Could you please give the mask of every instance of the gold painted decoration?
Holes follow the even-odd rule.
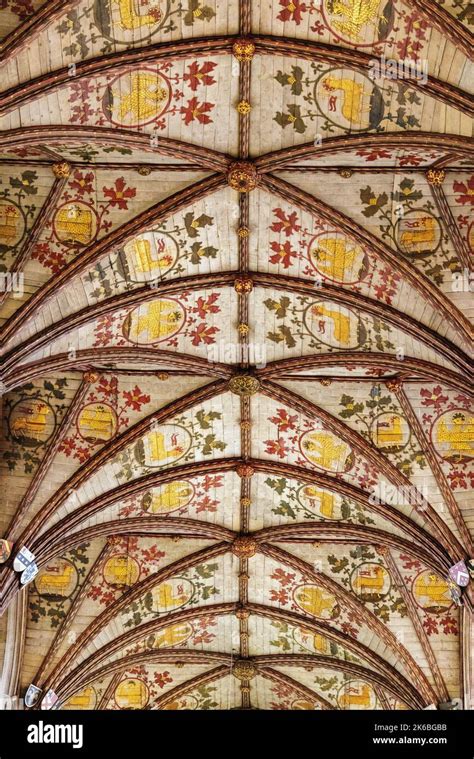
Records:
[[[337,700],[341,709],[362,710],[370,710],[375,709],[377,702],[377,697],[372,687],[364,681],[356,680],[350,680],[341,687],[338,693]]]
[[[442,240],[442,231],[440,223],[436,216],[429,211],[412,209],[407,211],[397,222],[395,226],[395,233],[397,244],[400,250],[407,255],[413,257],[430,255],[436,251],[440,245]]]
[[[391,586],[391,577],[387,570],[380,564],[367,562],[359,565],[353,570],[350,580],[351,587],[354,593],[364,601],[378,602],[390,592]]]
[[[56,422],[56,415],[52,406],[40,398],[36,399],[25,398],[20,400],[12,407],[8,417],[8,426],[11,437],[22,446],[34,448],[43,444],[50,438],[53,433]]]
[[[187,694],[171,700],[165,703],[161,708],[164,710],[194,710],[198,709],[198,699],[190,694]]]
[[[344,518],[342,512],[344,500],[339,494],[324,490],[314,485],[303,485],[297,489],[296,498],[303,508],[319,517],[331,520],[339,520]]]
[[[40,596],[52,601],[61,601],[70,597],[76,589],[79,579],[77,570],[72,562],[62,557],[58,557],[49,562],[39,573],[34,582],[34,587],[36,591]]]
[[[326,591],[322,588],[316,585],[310,584],[305,584],[296,587],[293,592],[294,600],[298,607],[312,616],[322,619],[332,619],[338,616],[340,612],[340,608],[334,595]]]
[[[406,419],[398,413],[386,412],[375,417],[372,422],[371,429],[371,438],[374,444],[380,449],[389,453],[402,451],[408,445],[411,435],[410,427]]]
[[[161,116],[167,110],[171,97],[171,86],[169,81],[163,74],[148,68],[135,68],[134,70],[117,76],[107,87],[103,99],[103,111],[108,120],[118,127],[136,127],[148,124]]]
[[[254,56],[255,50],[255,46],[254,42],[249,39],[242,38],[234,42],[232,50],[234,57],[240,62],[250,62]]]
[[[115,690],[114,697],[116,705],[121,709],[129,710],[130,709],[142,709],[147,705],[149,698],[149,690],[147,685],[141,678],[126,678],[120,682]]]
[[[258,392],[260,388],[260,384],[257,378],[250,375],[239,375],[232,377],[229,381],[229,390],[236,395],[244,397],[252,396]]]
[[[467,463],[474,458],[474,416],[464,409],[454,409],[441,414],[434,422],[431,429],[431,440],[436,451],[441,458],[453,464]]]
[[[309,333],[319,342],[333,348],[349,350],[359,348],[366,340],[366,331],[359,314],[334,302],[322,300],[314,302],[307,306],[303,316],[304,323]]]
[[[314,99],[318,108],[331,124],[339,128],[358,132],[376,128],[380,123],[384,115],[384,104],[382,92],[367,75],[357,71],[340,68],[335,68],[322,72],[314,85]]]
[[[291,709],[296,710],[313,710],[317,709],[316,702],[311,701],[305,698],[298,698],[293,700],[291,704]]]
[[[258,174],[254,165],[249,162],[240,161],[231,163],[227,173],[227,180],[230,187],[235,190],[241,193],[246,193],[255,189],[258,184]]]
[[[329,639],[320,634],[304,628],[296,627],[293,631],[293,637],[296,643],[311,653],[318,655],[334,655],[336,647]]]
[[[152,599],[152,611],[158,614],[166,613],[180,608],[189,602],[194,597],[196,590],[193,582],[185,578],[170,578],[152,589],[151,593]]]
[[[164,466],[175,463],[184,457],[190,449],[192,444],[192,438],[190,432],[180,425],[170,424],[164,424],[156,427],[146,434],[135,446],[135,456],[139,464],[154,468]]]
[[[97,234],[98,228],[98,220],[96,211],[93,206],[88,203],[78,200],[66,202],[59,207],[55,213],[53,219],[53,230],[56,237],[59,242],[72,247],[83,247],[88,245],[93,242]]]
[[[122,266],[127,274],[127,279],[132,282],[142,283],[159,279],[174,267],[179,255],[179,246],[172,236],[161,231],[159,232],[146,232],[126,243],[119,255]]]
[[[249,294],[253,289],[253,281],[249,278],[239,278],[234,281],[234,287],[235,291],[239,294]]]
[[[232,553],[236,556],[240,558],[249,558],[255,555],[258,549],[258,544],[256,540],[250,536],[246,535],[241,535],[234,540],[231,547]]]
[[[114,437],[118,427],[118,422],[117,415],[112,406],[106,403],[87,403],[81,410],[78,415],[77,424],[78,433],[86,441],[92,443],[104,443]]]
[[[453,602],[450,593],[448,583],[442,578],[431,570],[427,570],[418,574],[413,583],[413,594],[416,602],[422,609],[433,614],[441,614],[451,607]]]
[[[92,710],[96,708],[97,702],[97,693],[93,686],[88,686],[72,696],[60,707],[65,710]]]
[[[102,35],[108,39],[120,44],[133,44],[139,41],[148,39],[164,25],[169,15],[171,5],[170,0],[94,0],[94,20]]]
[[[184,308],[177,300],[169,298],[162,298],[139,305],[128,314],[123,323],[123,333],[127,340],[139,345],[154,345],[170,339],[182,329],[186,321],[186,312]]]
[[[256,677],[258,670],[256,664],[250,660],[244,659],[240,659],[235,661],[232,667],[232,673],[236,679],[243,681],[247,681],[252,679]]]
[[[60,162],[52,164],[52,170],[54,175],[57,179],[61,179],[68,178],[71,172],[71,165],[67,162]]]
[[[354,461],[354,455],[350,446],[345,442],[330,431],[321,429],[310,430],[302,434],[299,441],[299,447],[304,458],[312,464],[326,471],[335,473],[348,471],[352,468]]]
[[[178,481],[165,484],[160,488],[156,488],[146,493],[142,499],[142,510],[150,514],[165,514],[177,511],[187,506],[193,499],[195,492],[194,485],[189,481]]]
[[[23,212],[19,205],[9,199],[0,198],[0,244],[8,249],[14,248],[22,239],[26,230],[26,220]]]
[[[103,572],[104,579],[107,584],[115,588],[124,589],[132,586],[139,580],[140,574],[140,565],[136,559],[126,554],[116,554],[107,559],[104,565]]]
[[[334,282],[344,284],[356,284],[365,278],[369,270],[369,259],[363,248],[339,232],[324,232],[315,236],[310,242],[308,248],[308,258],[313,267],[324,277]]]
[[[173,648],[182,645],[194,634],[194,627],[188,622],[184,622],[178,624],[172,625],[158,632],[155,637],[153,645],[154,649]]]
[[[441,169],[435,170],[437,169],[429,169],[426,174],[426,177],[429,184],[433,186],[441,186],[446,176],[445,171]]]
[[[395,18],[395,3],[391,0],[345,0],[322,0],[321,10],[326,24],[335,37],[352,46],[363,47],[370,47],[385,40],[392,30]]]

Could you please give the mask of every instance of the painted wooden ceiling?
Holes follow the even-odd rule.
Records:
[[[9,560],[1,570],[3,694],[22,698],[30,684],[55,692],[63,709],[409,709],[471,697],[471,590],[464,591],[462,607],[454,605],[445,579],[450,565],[472,555],[472,411],[469,383],[472,312],[469,275],[474,233],[474,168],[472,160],[472,9],[467,0],[270,1],[172,0],[2,0],[0,244],[3,432],[0,465],[3,493],[0,536],[34,551],[41,572],[23,590]],[[368,74],[380,58],[419,65],[403,79]]]

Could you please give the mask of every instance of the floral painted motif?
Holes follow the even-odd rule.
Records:
[[[69,458],[77,459],[81,464],[89,458],[97,447],[105,443],[128,426],[130,421],[128,414],[130,410],[141,411],[142,407],[150,403],[150,396],[142,392],[137,384],[132,390],[120,390],[117,377],[111,377],[101,377],[84,401],[76,416],[75,425],[70,429],[70,434],[62,439],[59,450]]]
[[[455,193],[459,193],[460,194],[454,198],[456,202],[462,205],[474,205],[474,174],[465,181],[463,182],[458,181],[454,181],[453,185],[453,189]]]
[[[388,84],[386,81],[377,85],[369,76],[354,70],[348,78],[347,70],[342,68],[329,68],[324,64],[311,63],[314,78],[305,75],[304,69],[295,64],[288,70],[279,70],[274,79],[294,96],[295,102],[289,103],[284,110],[275,113],[274,120],[283,130],[289,127],[299,134],[305,134],[313,121],[317,121],[317,130],[323,137],[340,132],[371,131],[384,131],[386,124],[390,122],[403,129],[420,128],[420,122],[414,112],[416,106],[420,106],[422,102],[417,92],[401,81]],[[392,112],[391,103],[393,98],[397,99],[398,106],[396,113]]]
[[[67,405],[60,402],[66,398],[64,390],[68,384],[67,379],[63,378],[54,381],[44,380],[41,385],[29,383],[4,396],[3,404],[6,421],[6,429],[5,434],[10,443],[9,447],[3,452],[3,457],[7,464],[10,471],[14,471],[20,463],[26,475],[32,473],[41,461],[48,442],[67,409]]]
[[[187,63],[174,73],[172,62],[162,62],[152,66],[138,68],[117,74],[109,74],[99,79],[79,80],[70,84],[68,101],[71,106],[71,123],[88,124],[99,126],[113,125],[124,128],[141,128],[146,125],[151,126],[155,133],[150,139],[150,146],[154,145],[153,139],[159,140],[156,132],[165,129],[169,118],[178,117],[185,126],[197,124],[207,125],[213,121],[212,114],[216,104],[205,99],[208,91],[218,81],[210,74],[219,64],[211,61]]]
[[[32,200],[38,191],[37,184],[38,176],[35,171],[27,170],[9,178],[7,186],[0,190],[0,272],[7,271],[9,267],[4,263],[7,258],[14,259],[31,228],[37,209]]]
[[[157,570],[161,565],[161,561],[167,554],[163,551],[159,550],[156,544],[152,545],[146,543],[138,538],[122,538],[116,537],[111,551],[104,560],[100,570],[87,592],[87,597],[101,606],[108,606],[116,600],[133,585]]]
[[[458,624],[448,586],[445,580],[426,568],[417,560],[412,557],[401,554],[400,558],[402,571],[404,572],[404,579],[411,591],[418,608],[418,613],[428,636],[437,635],[458,635]]]
[[[161,650],[170,647],[174,648],[193,647],[212,642],[216,638],[216,634],[212,631],[217,625],[217,621],[215,617],[211,615],[195,619],[192,623],[188,621],[174,624],[148,636],[145,640],[140,641],[126,652],[127,655],[139,653],[143,651]]]
[[[465,490],[474,487],[474,471],[472,467],[472,462],[474,458],[472,402],[470,398],[460,393],[456,394],[437,385],[433,384],[422,388],[420,392],[421,404],[426,410],[421,417],[422,424],[436,452],[453,490]]]
[[[97,264],[87,275],[87,282],[93,285],[91,296],[97,300],[145,283],[157,283],[167,275],[178,276],[188,271],[184,264],[198,266],[204,262],[217,257],[218,249],[211,245],[206,245],[202,238],[206,235],[207,228],[215,227],[214,219],[206,214],[190,211],[184,215],[182,224],[171,225],[167,222],[163,222],[150,231],[128,241],[122,249]]]
[[[165,348],[177,348],[180,341],[189,338],[192,345],[196,347],[209,345],[216,342],[216,336],[220,331],[219,326],[207,323],[222,311],[219,302],[221,292],[215,292],[202,296],[189,292],[184,292],[175,298],[165,297],[146,302],[136,307],[103,316],[98,319],[94,331],[94,346],[105,346],[140,345],[153,346],[160,345]]]
[[[190,691],[183,695],[167,702],[161,707],[165,710],[208,710],[219,709],[220,705],[217,699],[217,687],[212,685],[202,685]]]
[[[121,467],[117,472],[117,477],[123,481],[128,481],[136,477],[176,463],[184,464],[195,459],[197,454],[204,457],[213,455],[217,451],[224,451],[227,444],[218,438],[214,430],[214,423],[222,418],[222,413],[215,411],[202,409],[192,415],[185,415],[173,418],[170,422],[156,426],[146,435],[116,457],[115,463]]]
[[[312,217],[311,229],[305,228],[296,210],[288,210],[278,207],[273,209],[274,220],[269,229],[279,237],[270,241],[269,262],[290,272],[301,262],[307,262],[302,274],[316,279],[317,283],[327,282],[344,286],[355,292],[363,292],[363,285],[371,286],[376,298],[390,305],[397,291],[400,278],[391,268],[372,255],[371,256],[358,244],[350,240],[347,236],[316,217]]]
[[[283,477],[273,478],[268,477],[264,483],[280,497],[279,505],[272,508],[273,513],[280,516],[295,520],[307,519],[312,520],[316,518],[350,522],[367,525],[375,523],[360,505],[338,494],[324,490],[313,485],[295,484]]]
[[[405,618],[408,612],[402,598],[393,583],[389,573],[377,551],[368,546],[358,546],[354,549],[349,551],[349,556],[328,555],[328,562],[332,572],[337,575],[344,586],[353,593],[365,604],[369,604],[371,611],[385,622],[389,622],[394,614]]]
[[[38,6],[38,2],[34,0],[0,0],[0,10],[7,9],[17,16],[19,21],[23,21],[34,14]]]
[[[306,628],[295,627],[285,622],[276,621],[272,621],[271,625],[275,630],[276,637],[270,641],[270,645],[278,650],[282,653],[311,653],[317,655],[325,655],[356,663],[361,663],[360,659],[329,639]]]
[[[31,622],[36,623],[46,621],[51,629],[57,628],[65,617],[86,576],[89,562],[87,551],[90,544],[86,543],[68,551],[65,555],[52,559],[40,572],[30,587],[29,600],[29,611]]]
[[[193,605],[197,605],[222,592],[214,585],[216,570],[220,569],[218,563],[203,564],[186,571],[178,577],[173,577],[160,583],[142,597],[133,602],[123,610],[124,628],[132,628],[151,618],[166,614],[172,611]]]
[[[85,247],[89,245],[112,228],[112,222],[108,219],[111,209],[120,210],[127,210],[129,201],[136,196],[136,189],[128,186],[124,178],[119,176],[108,186],[103,186],[104,201],[97,202],[97,180],[94,172],[75,169],[58,202],[57,208],[52,217],[46,224],[42,238],[34,247],[32,257],[53,273],[57,273]]]
[[[224,485],[222,476],[207,475],[187,481],[174,481],[159,488],[155,488],[143,494],[126,499],[119,513],[119,517],[128,517],[143,516],[144,514],[164,516],[171,514],[175,517],[187,515],[198,519],[200,515],[216,513],[221,505],[221,500],[211,497]]]
[[[316,699],[311,699],[305,696],[303,697],[300,691],[296,687],[292,687],[282,683],[272,684],[270,691],[273,697],[269,704],[269,708],[273,710],[314,710],[320,708]]]
[[[376,384],[370,390],[369,399],[357,400],[353,397],[346,394],[341,396],[339,403],[342,408],[338,415],[345,419],[351,419],[358,432],[376,446],[385,455],[396,464],[399,469],[407,476],[413,475],[415,467],[421,469],[426,468],[426,461],[417,441],[413,436],[408,423],[390,394],[384,396],[382,385]]]
[[[395,352],[396,345],[390,340],[391,327],[379,318],[359,313],[337,303],[321,298],[312,298],[308,296],[285,296],[277,298],[269,298],[264,301],[265,307],[274,314],[277,324],[276,329],[267,333],[267,339],[275,343],[283,345],[290,349],[295,348],[299,343],[318,352],[332,352],[338,350],[377,350],[381,352]]]
[[[390,193],[390,202],[386,192],[378,194],[369,186],[360,190],[360,199],[363,207],[362,214],[369,219],[377,217],[382,239],[388,241],[417,266],[439,286],[445,281],[446,274],[459,270],[459,263],[457,257],[451,255],[448,247],[449,237],[439,221],[439,216],[430,196],[425,197],[426,189],[415,186],[415,180],[405,177],[400,182],[395,192]],[[395,204],[395,215],[392,211]]]
[[[86,58],[92,53],[92,47],[97,41],[101,41],[100,53],[108,53],[114,51],[116,45],[131,47],[143,41],[150,40],[159,32],[163,36],[175,32],[178,28],[175,19],[187,27],[197,26],[198,22],[209,22],[215,17],[214,2],[208,4],[199,0],[188,0],[182,3],[175,0],[143,0],[139,5],[126,0],[118,0],[119,16],[114,13],[114,0],[96,0],[92,3],[79,9],[71,9],[55,29],[69,44],[63,46],[64,53],[74,58]]]

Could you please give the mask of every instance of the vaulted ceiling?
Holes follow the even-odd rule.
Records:
[[[63,709],[414,709],[471,697],[471,587],[455,605],[446,580],[450,566],[473,555],[471,362],[472,304],[469,275],[474,235],[474,166],[472,160],[472,10],[467,0],[308,0],[184,0],[2,0],[0,245],[3,432],[0,475],[3,493],[0,536],[14,545],[10,557],[0,569],[3,694],[21,699],[30,684],[55,693]],[[24,545],[34,553],[40,572],[25,588],[11,561]],[[382,58],[414,64],[402,77],[385,77],[373,67]]]

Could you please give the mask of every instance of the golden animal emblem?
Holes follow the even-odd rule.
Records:
[[[373,691],[368,684],[354,683],[349,683],[345,688],[344,693],[339,696],[338,700],[341,707],[346,708],[370,709],[373,703],[374,697]]]
[[[64,704],[62,708],[68,710],[83,710],[94,709],[97,698],[96,690],[91,686],[89,686],[74,695]]]
[[[295,601],[300,608],[313,616],[327,619],[332,618],[337,608],[336,600],[334,596],[326,592],[319,587],[314,585],[305,585],[297,588],[294,594]]]
[[[153,600],[153,611],[157,613],[165,613],[181,607],[189,601],[194,594],[194,587],[193,583],[186,579],[182,578],[174,578],[159,584],[152,592]]]
[[[438,234],[438,224],[436,219],[430,215],[421,215],[416,218],[405,218],[400,224],[400,230],[399,243],[401,248],[406,252],[410,254],[417,254],[431,251],[436,246]]]
[[[363,42],[364,40],[362,33],[363,29],[367,24],[376,27],[380,19],[378,12],[380,0],[349,0],[345,3],[340,0],[333,0],[333,2],[328,4],[328,8],[333,16],[337,16],[337,20],[332,20],[333,27],[342,34],[354,42]]]
[[[443,415],[435,422],[434,429],[434,440],[438,450],[444,459],[455,461],[467,461],[472,459],[474,451],[474,417],[467,412],[459,410],[455,412],[449,412]]]
[[[364,268],[364,253],[360,247],[350,243],[347,239],[338,237],[325,237],[318,239],[314,246],[310,248],[310,256],[314,261],[316,268],[324,275],[333,280],[340,282],[354,282],[359,280]]]
[[[308,485],[302,487],[298,495],[299,499],[307,509],[328,519],[336,519],[340,518],[340,498],[335,494],[326,491],[318,490],[316,486]]]
[[[115,433],[117,428],[117,419],[114,410],[106,404],[87,404],[80,413],[78,419],[78,431],[85,440],[93,442],[105,442],[111,439]]]
[[[351,453],[350,447],[343,441],[330,432],[321,430],[322,431],[309,431],[304,434],[301,440],[301,449],[304,455],[310,462],[323,469],[334,472],[345,471],[348,463],[348,459]]]
[[[379,597],[386,594],[389,589],[389,576],[386,570],[381,565],[371,564],[366,564],[357,568],[353,574],[351,581],[352,589],[359,595],[364,597],[375,596]]]
[[[143,500],[142,505],[143,510],[149,513],[157,514],[170,513],[186,506],[192,498],[194,493],[194,488],[191,483],[184,481],[177,481],[165,485],[161,488],[146,494]]]
[[[113,120],[124,126],[129,126],[147,123],[162,114],[168,102],[169,96],[169,88],[161,75],[149,70],[140,70],[120,77],[110,89],[111,93],[111,110]]]
[[[425,571],[418,576],[415,580],[413,588],[414,594],[421,607],[436,612],[444,611],[452,605],[452,600],[447,582],[436,574],[429,571]]]
[[[315,703],[310,701],[303,698],[299,698],[294,700],[291,705],[291,708],[295,710],[313,710],[316,708]]]
[[[117,706],[121,709],[141,709],[148,703],[149,693],[147,686],[142,680],[138,679],[127,678],[118,685],[115,691],[115,699]]]
[[[151,459],[155,463],[165,461],[179,457],[183,454],[183,447],[178,442],[178,438],[175,432],[171,437],[171,447],[167,446],[165,442],[165,436],[163,432],[155,431],[148,435],[147,440],[149,446]]]
[[[151,275],[164,273],[170,269],[176,258],[175,252],[170,250],[164,237],[156,237],[154,246],[152,240],[145,238],[137,238],[131,241],[124,246],[124,251],[134,268],[138,274],[147,274]]]
[[[19,224],[21,216],[19,209],[14,205],[12,204],[0,203],[0,238],[5,245],[10,246],[14,245],[19,235]]]
[[[183,308],[176,300],[161,299],[139,307],[130,313],[124,323],[124,330],[127,338],[138,343],[151,344],[170,338],[180,329],[185,319],[185,314]]]
[[[163,648],[174,647],[181,645],[187,641],[193,633],[193,626],[186,622],[185,623],[173,625],[159,632],[156,636],[154,644],[154,648],[161,649]]]
[[[48,597],[61,598],[68,598],[76,587],[78,577],[77,572],[74,566],[70,561],[60,558],[49,564],[41,571],[35,581],[35,587],[39,595]]]
[[[117,588],[124,588],[129,587],[136,583],[140,575],[140,567],[138,563],[133,557],[126,555],[116,555],[109,558],[105,563],[103,573],[105,581],[110,585]]]
[[[113,0],[113,3],[118,6],[119,14],[119,23],[122,29],[127,30],[134,30],[146,26],[152,26],[160,22],[163,18],[163,14],[159,7],[159,3],[153,3],[146,8],[146,12],[143,12],[140,6],[149,5],[141,0],[138,2],[135,0]]]
[[[92,210],[86,206],[75,203],[69,203],[58,210],[54,218],[54,226],[56,234],[59,240],[66,243],[86,245],[91,242],[95,235],[96,229],[96,221]]]
[[[338,347],[349,348],[354,341],[352,337],[352,326],[350,314],[337,307],[333,307],[320,303],[312,305],[310,310],[312,321],[312,326],[311,331],[318,340],[325,343],[335,344]]]
[[[407,441],[405,431],[406,427],[405,420],[397,414],[386,413],[375,419],[372,436],[373,441],[379,448],[388,449],[398,449],[404,446]]]
[[[370,112],[370,106],[364,106],[363,100],[364,96],[364,84],[360,82],[356,82],[351,79],[329,75],[322,80],[323,87],[330,95],[338,91],[342,93],[342,101],[341,112],[344,118],[352,124],[361,124],[364,113]],[[333,99],[329,96],[329,110],[336,110]]]
[[[48,417],[51,412],[51,408],[45,403],[39,401],[30,403],[23,405],[19,405],[18,409],[19,413],[10,422],[10,431],[14,437],[27,437],[39,441],[46,431]]]

